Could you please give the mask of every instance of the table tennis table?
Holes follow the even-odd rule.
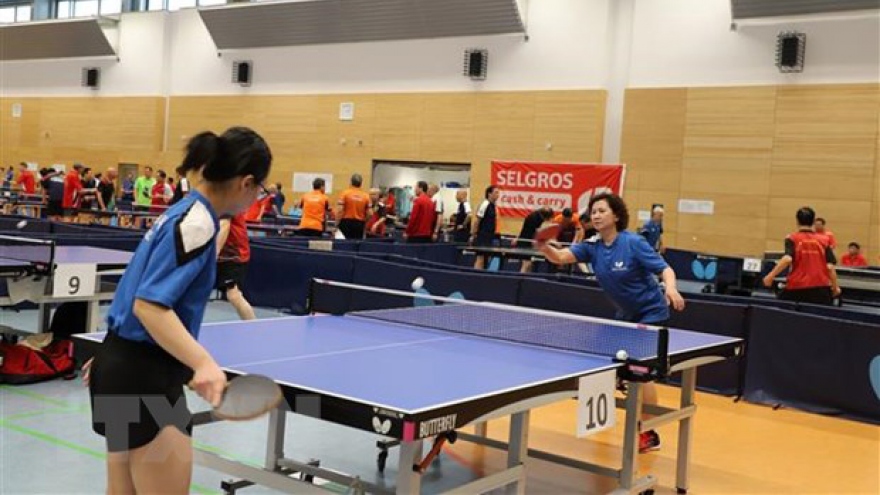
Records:
[[[356,311],[339,315],[309,315],[203,325],[199,339],[230,377],[254,373],[271,377],[284,389],[285,403],[270,413],[264,466],[250,466],[212,452],[196,449],[195,462],[245,481],[223,485],[226,494],[253,482],[282,492],[327,493],[308,480],[323,479],[354,488],[356,493],[421,493],[421,475],[415,468],[422,460],[423,444],[431,439],[472,440],[507,450],[507,468],[455,488],[459,493],[481,493],[509,485],[524,494],[526,457],[540,458],[617,478],[619,489],[613,493],[650,493],[657,480],[651,476],[637,478],[638,433],[671,422],[680,422],[676,487],[683,493],[687,488],[697,366],[739,355],[743,344],[739,339],[679,330],[664,330],[497,304],[469,303]],[[581,378],[608,373],[611,384],[617,376],[627,380],[625,432],[621,467],[598,466],[527,448],[530,409],[577,397]],[[399,442],[400,449],[394,485],[384,486],[308,462],[284,458],[284,439],[287,412],[306,415]],[[656,369],[683,372],[680,408],[642,407],[642,382],[656,378]],[[511,418],[509,443],[461,433],[458,429],[506,416]],[[87,359],[104,337],[104,333],[74,335],[78,357]],[[214,421],[209,413],[197,413],[196,425]],[[630,352],[626,362],[612,358],[620,348]],[[659,416],[640,422],[642,409]],[[668,341],[668,352],[661,352],[658,341]]]
[[[86,246],[58,246],[52,241],[6,236],[0,236],[0,275],[6,283],[7,295],[0,298],[0,306],[10,306],[26,301],[38,304],[39,310],[38,331],[45,332],[49,327],[52,304],[64,302],[87,302],[89,306],[87,317],[87,330],[97,331],[100,311],[100,302],[112,300],[116,286],[105,277],[121,275],[131,259],[133,252]]]

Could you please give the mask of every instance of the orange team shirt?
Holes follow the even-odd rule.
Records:
[[[66,174],[64,181],[64,193],[62,203],[62,208],[74,208],[78,202],[78,194],[83,188],[79,174],[76,170],[72,170]]]
[[[835,250],[837,246],[836,239],[832,231],[826,230],[821,233],[817,233],[817,235],[825,237],[830,248]]]
[[[257,223],[261,221],[263,214],[270,210],[271,197],[267,195],[254,201],[245,214],[244,220],[247,222]]]
[[[366,221],[366,214],[370,199],[368,194],[359,188],[349,188],[344,191],[340,197],[339,202],[343,208],[342,215],[342,219],[352,219],[362,221]]]
[[[330,210],[329,198],[323,193],[319,191],[311,191],[303,195],[300,204],[302,211],[302,217],[300,221],[300,228],[323,231],[326,214]]]

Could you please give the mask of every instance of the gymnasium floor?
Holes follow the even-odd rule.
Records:
[[[698,394],[690,494],[880,494],[880,427],[789,410],[774,410],[709,394]],[[91,432],[87,395],[80,381],[55,381],[24,387],[0,386],[0,458],[0,494],[96,494],[104,492],[104,453],[102,439]],[[287,455],[298,459],[319,458],[323,466],[362,475],[366,481],[383,482],[375,467],[375,436],[301,417],[290,417],[287,433]],[[619,456],[621,428],[586,439],[574,438],[574,401],[548,406],[533,413],[530,446],[605,463]],[[500,468],[505,460],[501,453],[462,442],[452,445],[424,478],[425,493],[441,492],[479,473]],[[247,423],[213,425],[196,428],[195,440],[198,445],[247,462],[261,463],[265,420]],[[531,459],[527,492],[544,494],[577,493],[605,493],[613,487],[609,480]],[[660,429],[664,444],[660,451],[639,457],[643,468],[657,475],[661,483],[656,493],[674,493],[675,427]],[[221,474],[196,466],[191,493],[220,493]],[[1,311],[0,323],[27,328],[37,320],[32,312]],[[206,321],[235,320],[235,312],[224,302],[211,302]],[[672,403],[677,399],[677,389],[661,387],[661,402]],[[507,432],[504,420],[489,424],[490,437]],[[392,451],[387,469],[389,480],[397,461]],[[263,488],[250,487],[239,493],[273,493]],[[258,318],[277,316],[276,312],[257,309]],[[205,403],[191,396],[190,408],[201,409]],[[346,487],[328,486],[333,491],[344,492]],[[314,446],[306,452],[300,445]]]

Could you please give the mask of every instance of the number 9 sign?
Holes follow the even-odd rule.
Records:
[[[59,298],[57,299],[87,297],[92,296],[95,292],[96,268],[95,264],[79,263],[74,263],[70,264],[59,264],[56,268],[53,277],[53,298]]]

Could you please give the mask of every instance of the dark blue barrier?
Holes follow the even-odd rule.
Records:
[[[8,235],[18,235],[36,233],[45,233],[47,234],[51,232],[51,223],[47,221],[28,217],[16,216],[4,216],[0,218],[0,231],[4,231]],[[20,229],[18,225],[23,221],[27,222]]]
[[[417,275],[425,279],[424,288],[432,295],[447,297],[457,292],[466,299],[473,300],[498,302],[508,304],[516,304],[518,296],[520,278],[486,274],[407,266],[402,264],[363,258],[359,258],[355,264],[353,281],[357,284],[377,286],[402,290],[411,291],[410,283]]]
[[[323,251],[286,249],[252,244],[251,259],[244,287],[245,296],[252,305],[258,306],[288,309],[297,314],[303,314],[307,307],[310,280],[315,277],[350,282],[354,265],[354,256]]]
[[[798,311],[803,313],[865,323],[876,325],[880,325],[880,308],[864,308],[864,311],[850,308],[846,306],[841,307],[829,306],[824,306],[809,304],[798,304]]]
[[[683,312],[672,311],[669,327],[717,335],[747,339],[749,306],[742,304],[727,304],[715,302],[688,300]],[[745,355],[700,367],[697,376],[697,385],[701,389],[728,395],[742,395],[746,361]]]
[[[519,305],[529,307],[609,319],[614,317],[616,310],[614,306],[601,290],[597,288],[568,284],[535,278],[525,278],[520,284]]]
[[[880,328],[876,326],[770,308],[755,307],[751,309],[748,360],[745,387],[745,398],[751,402],[789,406],[817,413],[838,415],[880,424]]]

